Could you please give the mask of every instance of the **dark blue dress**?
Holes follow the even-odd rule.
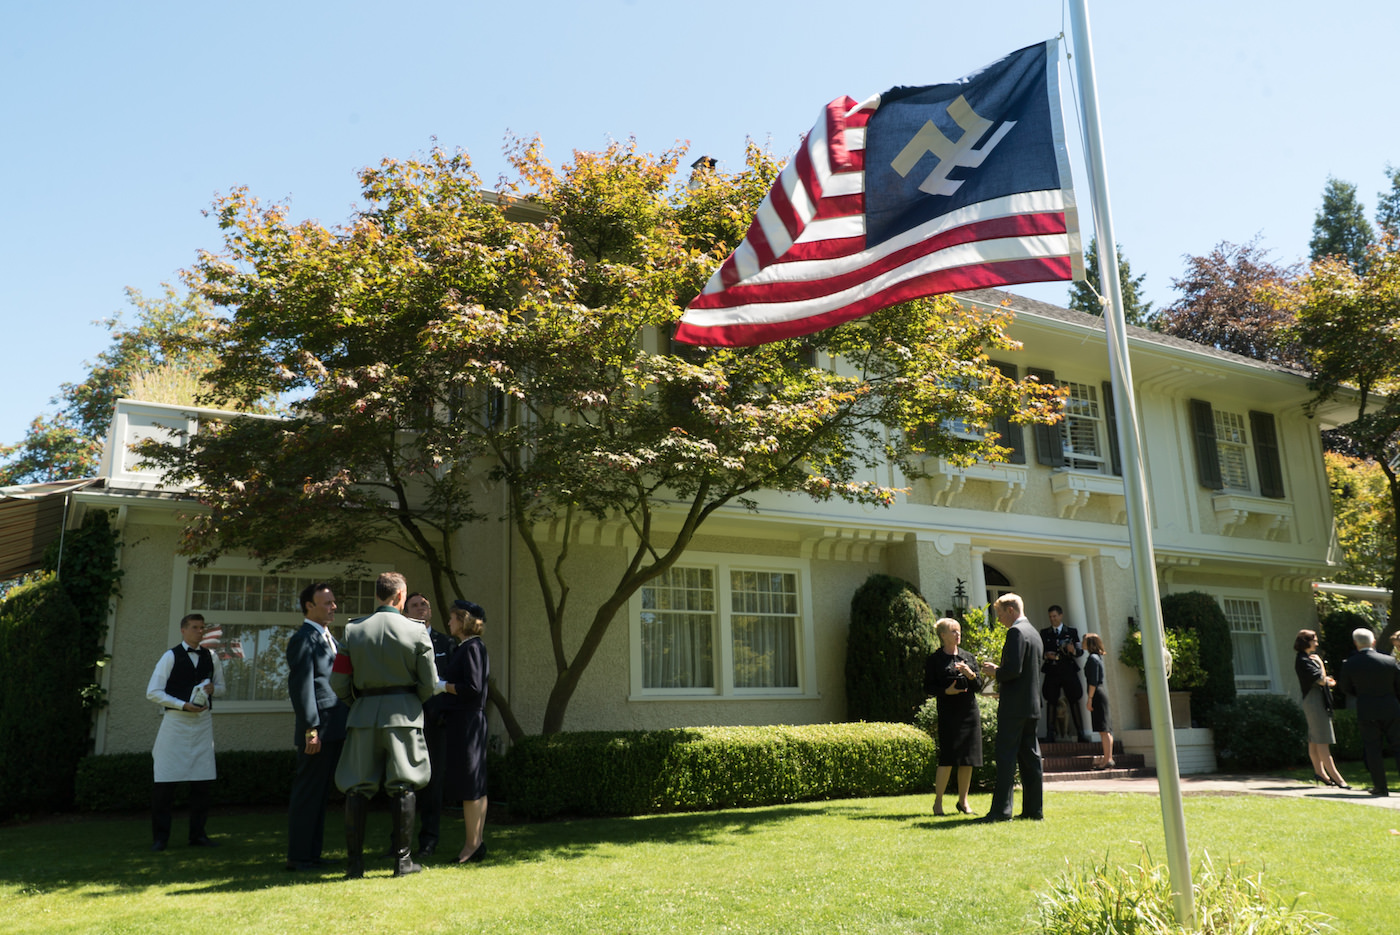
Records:
[[[448,663],[444,680],[454,685],[455,693],[444,694],[446,772],[443,795],[444,802],[474,801],[487,795],[487,720],[485,711],[490,670],[488,653],[480,637],[470,637],[457,648]]]

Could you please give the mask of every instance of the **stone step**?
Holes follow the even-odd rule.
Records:
[[[1156,777],[1156,770],[1142,766],[1131,768],[1124,768],[1120,760],[1115,758],[1115,768],[1103,770],[1095,770],[1052,772],[1047,770],[1043,776],[1043,781],[1049,783],[1062,781],[1143,777]]]

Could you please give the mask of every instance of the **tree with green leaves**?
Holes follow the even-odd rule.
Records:
[[[568,704],[605,636],[638,590],[674,567],[709,518],[732,504],[752,507],[763,490],[889,506],[897,492],[861,478],[890,461],[915,478],[929,453],[961,463],[1006,455],[993,433],[974,440],[944,430],[953,419],[988,427],[1001,416],[1021,422],[1054,420],[1056,390],[1007,378],[988,362],[987,352],[1010,347],[1005,313],[964,309],[948,297],[912,302],[812,336],[751,348],[673,348],[668,337],[685,304],[739,240],[780,166],[753,144],[740,171],[699,173],[689,187],[673,181],[681,151],[641,153],[633,141],[582,153],[556,171],[535,139],[509,148],[520,180],[497,197],[484,197],[466,154],[441,151],[361,171],[364,206],[342,227],[290,222],[285,206],[262,206],[243,189],[217,200],[213,211],[225,233],[223,252],[204,254],[187,276],[191,289],[230,315],[209,345],[222,362],[210,377],[215,390],[245,401],[265,392],[296,399],[285,419],[240,418],[205,426],[187,443],[151,452],[207,506],[190,528],[185,548],[199,562],[233,550],[273,565],[336,561],[376,543],[391,543],[425,562],[440,600],[471,585],[471,563],[456,552],[464,525],[488,516],[507,519],[539,589],[555,673],[541,727],[545,734],[563,729]],[[576,604],[573,541],[599,523],[620,530],[620,562],[595,603]],[[513,736],[521,731],[503,700],[493,694]],[[517,221],[522,204],[539,223]]]
[[[1085,257],[1085,281],[1074,281],[1070,287],[1068,307],[1101,317],[1103,313],[1103,306],[1099,299],[1100,294],[1106,296],[1100,271],[1100,263],[1097,239],[1092,238]],[[1122,244],[1117,244],[1116,251],[1124,309],[1124,318],[1127,324],[1147,328],[1151,319],[1152,302],[1143,302],[1141,286],[1146,274],[1133,276],[1129,262],[1123,255]]]
[[[1273,290],[1295,278],[1297,267],[1275,264],[1256,238],[1242,245],[1223,241],[1204,256],[1186,256],[1186,273],[1171,284],[1183,296],[1157,314],[1154,323],[1161,332],[1263,361],[1286,364],[1297,362],[1298,352],[1287,337],[1291,314],[1270,301]]]
[[[1373,244],[1361,270],[1339,254],[1314,261],[1308,273],[1276,299],[1297,316],[1293,336],[1304,352],[1315,394],[1313,405],[1337,398],[1350,399],[1356,418],[1337,429],[1348,450],[1372,463],[1385,477],[1391,518],[1400,504],[1400,477],[1395,470],[1400,450],[1400,254]],[[1393,591],[1400,590],[1400,564],[1393,541],[1383,583]]]
[[[1381,236],[1389,238],[1388,249],[1397,249],[1400,245],[1400,168],[1387,164],[1385,173],[1391,184],[1388,190],[1378,193],[1378,202],[1376,220]]]
[[[1375,239],[1374,230],[1365,215],[1364,207],[1357,197],[1357,186],[1351,183],[1329,176],[1323,194],[1322,204],[1315,217],[1312,237],[1309,243],[1310,257],[1314,261],[1331,256],[1340,256],[1361,270],[1367,261],[1367,251]]]
[[[196,392],[203,392],[198,375],[213,368],[213,358],[195,343],[199,337],[217,325],[210,305],[199,296],[179,294],[167,283],[160,298],[148,298],[137,289],[126,289],[128,300],[137,312],[135,323],[125,323],[120,313],[102,322],[112,335],[112,343],[89,367],[88,377],[80,383],[63,383],[52,401],[62,407],[55,415],[36,417],[22,442],[0,447],[0,484],[36,483],[92,476],[96,473],[116,401],[126,395],[154,402],[192,403]]]
[[[1345,566],[1335,574],[1334,580],[1341,583],[1382,587],[1390,580],[1395,563],[1396,541],[1395,514],[1385,472],[1377,462],[1326,450],[1324,456],[1338,541],[1345,559]]]

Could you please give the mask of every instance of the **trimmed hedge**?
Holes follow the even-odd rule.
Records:
[[[1234,703],[1218,707],[1213,718],[1214,740],[1220,764],[1228,769],[1263,770],[1292,766],[1307,760],[1307,731],[1306,718],[1300,705],[1287,696],[1267,694],[1239,695]]]
[[[708,727],[642,732],[586,732],[524,737],[516,741],[507,755],[508,799],[513,814],[534,819],[566,815],[621,815],[758,806],[790,802],[905,793],[930,790],[934,771],[933,743],[925,733],[909,725],[882,723],[852,723],[798,726]]]
[[[927,656],[939,646],[935,632],[933,611],[911,583],[891,575],[872,574],[852,596],[845,670],[848,721],[912,723],[915,713],[925,698],[923,688]]]

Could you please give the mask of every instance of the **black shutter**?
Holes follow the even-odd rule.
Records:
[[[1102,384],[1103,408],[1106,425],[1109,447],[1111,473],[1116,476],[1122,476],[1122,464],[1116,416],[1116,406],[1111,382],[1105,380]]]
[[[990,428],[999,435],[999,444],[1011,450],[1008,461],[1014,464],[1026,464],[1026,459],[1023,426],[1013,422],[1007,416],[995,416]],[[990,361],[1004,376],[1014,381],[1017,377],[1017,366],[1010,363]]]
[[[1203,486],[1217,491],[1223,488],[1212,408],[1208,402],[1192,399],[1190,405],[1193,427],[1199,483]]]
[[[1061,436],[1062,421],[1052,425],[1034,424],[1033,431],[1037,449],[1037,459],[1039,464],[1054,467],[1064,466],[1063,444]],[[1035,377],[1043,385],[1055,385],[1055,380],[1053,371],[1028,368],[1027,376]]]
[[[1250,423],[1261,497],[1280,499],[1285,496],[1281,469],[1281,464],[1274,418],[1272,414],[1255,411],[1249,411]]]

